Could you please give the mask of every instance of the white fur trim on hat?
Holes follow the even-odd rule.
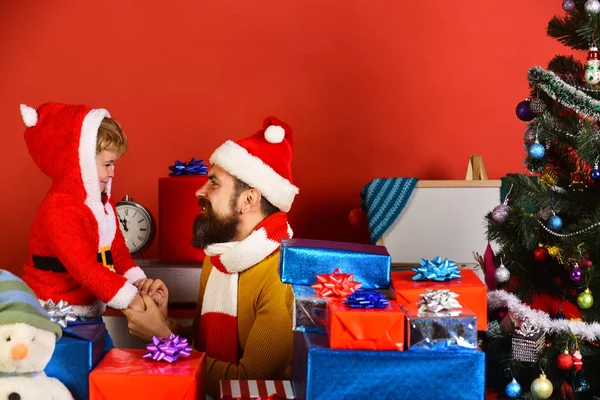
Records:
[[[210,158],[210,163],[214,165],[218,165],[226,171],[254,188],[258,189],[264,197],[275,206],[284,212],[288,212],[291,208],[295,195],[299,193],[299,189],[272,169],[269,165],[265,164],[261,159],[250,154],[246,149],[232,141],[229,140],[217,148]]]
[[[98,224],[98,231],[99,237],[98,252],[104,247],[111,246],[113,240],[116,233],[116,222],[113,209],[109,204],[105,206],[101,199],[101,195],[96,158],[97,134],[103,118],[110,118],[109,112],[104,109],[92,109],[85,117],[82,124],[79,146],[79,160],[83,184],[86,192],[85,204],[92,212]],[[110,185],[106,188],[105,192],[110,198]]]
[[[38,115],[35,109],[24,104],[20,104],[20,110],[24,124],[28,127],[32,127],[36,125],[38,120]]]

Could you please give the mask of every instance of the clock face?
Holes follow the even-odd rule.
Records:
[[[116,207],[120,228],[125,238],[125,241],[130,253],[134,253],[143,249],[150,239],[152,232],[152,221],[148,212],[142,207],[134,203],[128,202],[118,203]]]

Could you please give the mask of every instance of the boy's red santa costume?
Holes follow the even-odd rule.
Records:
[[[37,213],[31,232],[29,244],[30,256],[24,267],[23,279],[34,291],[40,300],[67,301],[77,316],[95,317],[103,314],[107,305],[116,309],[126,309],[139,290],[132,284],[146,276],[132,259],[118,225],[114,206],[110,200],[111,183],[107,185],[103,196],[101,192],[96,162],[97,133],[103,119],[111,116],[105,109],[92,109],[84,105],[68,105],[56,103],[47,103],[36,109],[21,104],[21,113],[26,126],[25,138],[29,151],[37,166],[52,179],[52,184]]]

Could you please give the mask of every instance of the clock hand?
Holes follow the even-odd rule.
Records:
[[[123,225],[124,231],[127,232],[128,232],[127,224],[127,220],[125,219],[123,219],[119,218],[120,221]]]

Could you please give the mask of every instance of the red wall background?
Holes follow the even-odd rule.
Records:
[[[359,190],[374,177],[415,176],[424,179],[463,179],[470,154],[482,154],[491,179],[522,168],[524,124],[515,117],[515,105],[528,95],[527,68],[546,64],[555,53],[571,52],[544,34],[548,19],[562,11],[559,0],[456,1],[326,0],[197,1],[193,0],[129,2],[116,0],[89,2],[19,0],[0,2],[0,136],[3,189],[0,198],[0,266],[19,273],[27,254],[27,236],[37,208],[49,186],[49,180],[35,166],[25,148],[19,102],[35,107],[46,101],[81,103],[107,108],[122,124],[130,140],[130,150],[118,164],[113,194],[120,199],[126,192],[157,215],[157,178],[168,175],[168,167],[175,159],[206,158],[226,139],[239,139],[256,131],[265,115],[274,114],[290,124],[295,130],[294,178],[301,191],[289,216],[297,236],[352,241],[366,240],[366,236],[348,226],[348,212],[359,205]],[[156,244],[146,256],[156,256]]]

